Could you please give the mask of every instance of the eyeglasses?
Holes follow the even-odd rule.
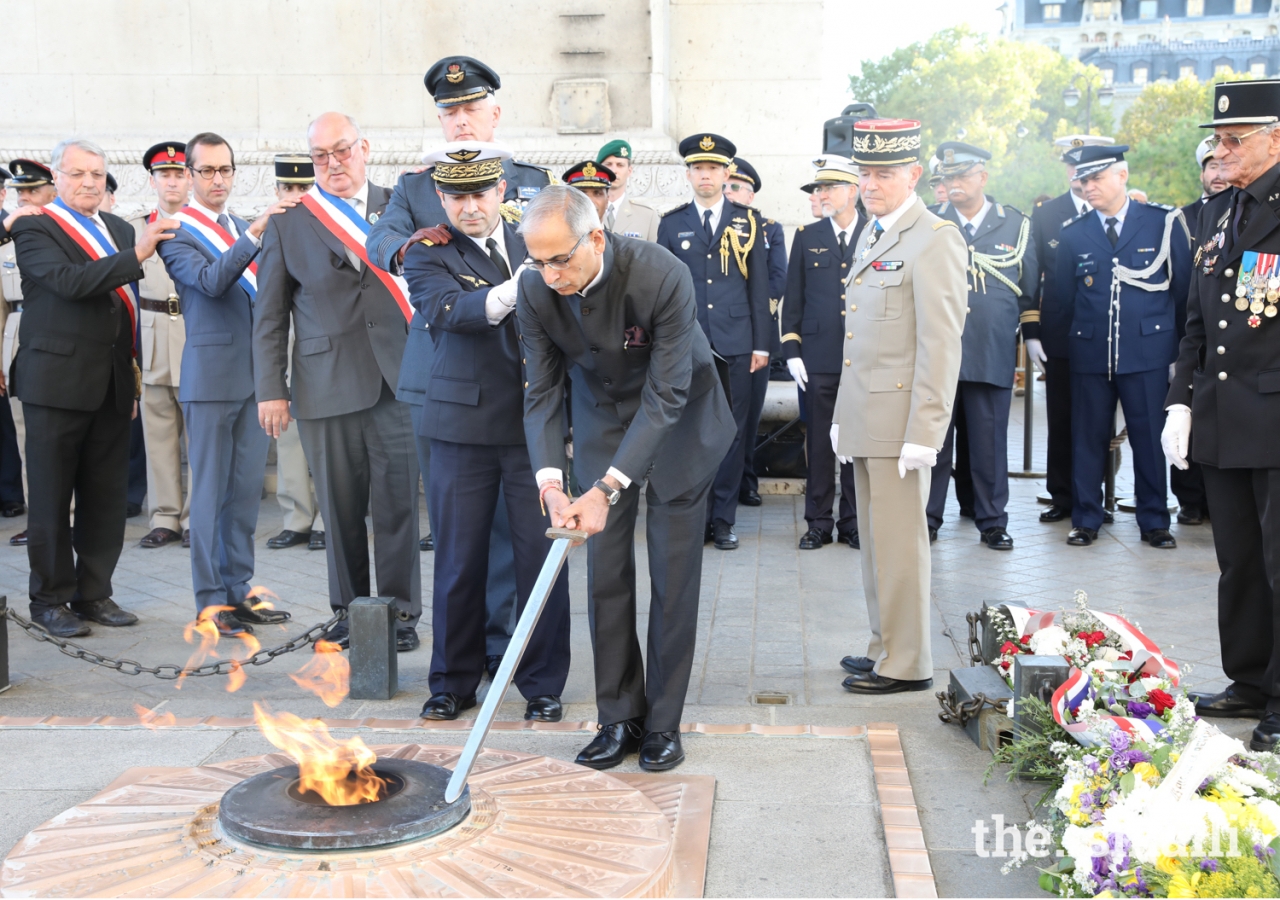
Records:
[[[1228,134],[1220,136],[1215,134],[1207,139],[1206,143],[1210,151],[1215,151],[1219,145],[1225,144],[1229,150],[1235,150],[1241,147],[1245,139],[1273,127],[1269,124],[1239,135]]]
[[[59,169],[58,171],[72,180],[77,181],[87,178],[93,181],[98,181],[105,180],[107,173],[103,170],[84,170],[68,171]]]
[[[727,182],[725,186],[725,191],[736,193],[754,190],[748,185],[737,182]]]
[[[829,194],[841,188],[849,187],[850,188],[856,188],[856,185],[849,183],[843,183],[841,184],[821,184],[814,187],[812,193],[818,195],[824,195]]]
[[[568,267],[577,250],[583,242],[593,232],[589,232],[580,237],[567,254],[547,261],[539,261],[529,258],[525,259],[525,265],[539,271],[549,268],[555,271],[562,271]]]
[[[203,180],[208,181],[213,179],[217,175],[221,176],[224,180],[230,179],[234,174],[237,169],[233,166],[226,166],[218,167],[207,166],[198,168],[187,167]]]
[[[350,158],[354,148],[355,144],[349,144],[344,147],[338,147],[331,151],[313,150],[309,153],[310,158],[316,167],[327,168],[330,164],[330,158],[338,163],[344,163]]]

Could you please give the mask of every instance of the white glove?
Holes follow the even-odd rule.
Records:
[[[931,468],[937,464],[937,450],[927,447],[910,443],[904,443],[898,461],[898,469],[900,478],[904,478],[907,471],[925,468]]]
[[[510,279],[490,289],[486,304],[486,312],[490,312],[489,307],[495,302],[500,304],[509,311],[515,307],[517,300],[518,286],[520,277],[527,266],[521,264]]]
[[[801,390],[805,390],[808,379],[807,372],[803,360],[799,357],[787,359],[787,367],[793,379]]]
[[[1043,350],[1041,341],[1038,339],[1027,339],[1025,342],[1025,349],[1028,356],[1040,373],[1045,373],[1045,364],[1047,361],[1047,356]]]
[[[1167,409],[1167,416],[1161,437],[1162,448],[1169,463],[1179,469],[1184,470],[1189,468],[1187,457],[1191,427],[1191,411],[1188,406],[1181,404],[1174,404]]]
[[[830,433],[829,431],[833,452],[838,452],[838,443],[839,427],[838,423],[833,423],[830,428]]]
[[[1170,363],[1168,371],[1168,377],[1167,379],[1168,383],[1172,383],[1172,381],[1175,375],[1176,367],[1176,363]]]

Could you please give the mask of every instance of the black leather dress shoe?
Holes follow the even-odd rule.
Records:
[[[491,681],[496,675],[503,658],[502,655],[487,655],[485,662],[485,672]]]
[[[326,549],[325,532],[321,531],[312,531],[308,543],[308,550],[315,551],[321,551]]]
[[[28,542],[28,538],[27,531],[25,530],[13,536],[9,540],[10,545],[15,546],[25,546]]]
[[[1238,693],[1234,687],[1229,687],[1216,694],[1188,693],[1195,705],[1195,711],[1198,716],[1213,718],[1262,718],[1265,714],[1265,703],[1255,703]]]
[[[533,721],[552,722],[560,722],[563,717],[563,708],[559,697],[554,695],[541,695],[528,699],[524,719]]]
[[[1098,534],[1097,530],[1081,527],[1073,527],[1070,531],[1066,542],[1070,545],[1075,546],[1090,546],[1097,538]]]
[[[976,518],[975,511],[972,507],[961,506],[959,509],[959,517],[964,518],[972,519]]]
[[[751,507],[758,507],[762,505],[762,499],[759,493],[754,490],[749,490],[745,491],[741,491],[739,497],[739,504]]]
[[[57,606],[33,615],[31,621],[42,627],[50,634],[57,637],[68,638],[86,636],[91,633],[90,627],[79,617],[74,614],[65,606]]]
[[[597,735],[576,757],[577,764],[600,770],[611,768],[621,763],[627,755],[638,750],[643,734],[642,720],[636,719],[608,725],[599,726]]]
[[[129,502],[126,506],[126,518],[133,518],[141,515],[143,510],[141,504]]]
[[[721,550],[736,550],[738,546],[738,539],[732,525],[721,519],[713,521],[714,543],[715,548]]]
[[[181,544],[183,548],[190,548],[191,544],[190,533],[190,529],[183,529]]]
[[[1181,506],[1177,514],[1177,523],[1184,525],[1202,525],[1204,518],[1202,510],[1198,507],[1189,505]]]
[[[213,616],[212,620],[221,636],[231,636],[247,633],[251,634],[255,631],[252,626],[241,622],[228,610],[221,610]]]
[[[140,539],[139,546],[146,549],[155,549],[173,543],[181,541],[181,536],[178,532],[162,527],[157,527]]]
[[[311,532],[298,532],[285,529],[281,531],[279,534],[269,539],[266,544],[269,549],[284,549],[309,542],[311,536]]]
[[[938,537],[938,529],[932,526],[928,526],[929,543],[931,544],[936,542]]]
[[[883,676],[873,672],[858,673],[851,675],[842,682],[845,690],[855,693],[866,694],[886,694],[904,692],[924,691],[930,689],[933,684],[932,678],[917,681],[893,679]]]
[[[242,623],[263,625],[274,624],[280,624],[291,619],[291,613],[281,610],[270,609],[263,606],[255,606],[252,600],[243,603],[234,605],[230,613],[236,620]]]
[[[350,644],[348,623],[344,620],[340,620],[333,625],[329,630],[317,638],[317,642],[322,641],[336,644],[342,649],[349,649]]]
[[[854,549],[860,549],[860,540],[859,531],[851,531],[838,533],[837,542],[847,545]]]
[[[429,533],[428,535],[420,539],[419,544],[420,552],[430,552],[434,551],[434,542],[433,535]]]
[[[802,550],[810,550],[821,549],[824,545],[832,543],[833,539],[831,533],[815,528],[810,527],[802,536],[798,544],[798,548]]]
[[[1006,530],[1000,527],[992,527],[981,532],[980,539],[988,548],[995,550],[1010,550],[1014,548],[1013,540]]]
[[[138,622],[138,616],[121,608],[110,597],[93,601],[81,601],[70,604],[71,611],[81,618],[103,625],[111,627],[118,627],[134,625]]]
[[[846,656],[841,661],[840,665],[847,673],[856,674],[870,672],[874,669],[874,660],[864,656]]]
[[[420,645],[420,638],[415,628],[407,627],[398,627],[396,630],[396,644],[397,652],[410,652],[417,649]]]
[[[1113,512],[1104,509],[1103,520],[1103,524],[1114,524],[1114,520],[1115,521]]]
[[[1275,751],[1280,741],[1280,713],[1267,713],[1252,732],[1250,743],[1250,749],[1258,752]]]
[[[1173,549],[1177,547],[1176,540],[1168,529],[1156,529],[1151,531],[1141,533],[1141,539],[1154,548],[1163,549]]]
[[[1057,522],[1069,518],[1072,510],[1052,504],[1039,514],[1039,521],[1047,523]]]
[[[21,502],[11,501],[0,504],[0,516],[7,518],[17,517],[24,514],[28,508]]]
[[[648,771],[665,771],[676,767],[686,760],[678,730],[667,732],[646,732],[640,747],[638,763],[641,769]]]
[[[441,692],[432,695],[430,699],[425,703],[421,713],[421,718],[432,720],[456,720],[461,712],[476,706],[476,699],[474,694],[467,698],[463,698],[456,694],[448,692]]]

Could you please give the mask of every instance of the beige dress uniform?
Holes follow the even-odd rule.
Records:
[[[3,324],[3,340],[0,346],[0,363],[7,386],[11,381],[11,367],[18,348],[18,331],[21,318],[21,310],[17,308],[23,299],[20,272],[16,259],[15,244],[11,241],[0,246],[0,292],[3,296],[0,313],[0,320]],[[22,460],[23,497],[28,496],[25,444],[25,423],[22,410],[22,402],[10,394],[9,400],[16,431],[16,437]]]
[[[284,431],[276,441],[277,457],[277,483],[276,496],[283,515],[283,529],[303,534],[325,531],[316,496],[314,483],[300,438],[300,430],[296,424]],[[287,377],[291,382],[291,362],[293,358],[294,333],[291,328],[289,336]]]
[[[874,220],[862,232],[846,284],[844,363],[834,416],[838,429],[837,455],[853,458],[863,578],[871,631],[867,654],[882,677],[919,682],[933,677],[929,623],[931,564],[925,508],[931,481],[929,468],[909,471],[900,479],[897,464],[904,442],[940,449],[951,417],[961,358],[961,338],[967,307],[966,246],[956,226],[929,212],[921,199],[914,194],[907,207],[868,250],[868,239],[874,232]]]
[[[140,314],[142,389],[141,411],[147,462],[147,496],[151,506],[150,527],[167,529],[182,534],[189,526],[189,490],[184,492],[182,455],[187,439],[181,406],[178,400],[182,354],[186,337],[177,291],[158,254],[154,254],[142,263],[144,277],[138,284],[141,300]],[[148,211],[128,218],[140,240],[147,227]]]
[[[606,211],[605,224],[609,231],[617,234],[653,242],[657,241],[659,224],[661,217],[657,211],[645,205],[633,202],[625,193],[620,200],[611,202],[609,207]]]

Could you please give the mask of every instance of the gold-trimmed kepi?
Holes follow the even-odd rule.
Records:
[[[921,124],[918,120],[895,119],[862,119],[853,124],[853,163],[863,166],[894,166],[918,163],[921,157]]]
[[[963,174],[991,159],[992,153],[973,145],[956,141],[948,141],[939,145],[933,157],[938,163],[935,172],[944,177]]]
[[[820,186],[826,184],[846,184],[855,186],[859,185],[859,178],[855,164],[849,158],[835,154],[824,154],[812,160],[814,174],[811,181],[800,188],[807,193],[811,193]]]
[[[1199,126],[1203,128],[1212,128],[1223,125],[1242,124],[1268,125],[1280,121],[1280,80],[1264,80],[1216,83],[1214,89],[1213,120]]]
[[[451,142],[431,151],[423,157],[423,163],[431,168],[431,174],[440,192],[452,194],[470,194],[482,192],[497,185],[503,179],[503,162],[512,158],[512,151],[500,143],[472,141]]]
[[[274,175],[276,183],[287,184],[313,184],[315,180],[314,165],[310,157],[306,154],[292,153],[283,153],[274,155]]]
[[[719,135],[703,132],[685,138],[679,145],[679,152],[687,165],[699,162],[713,162],[728,167],[732,163],[737,151],[736,144]]]
[[[186,168],[185,142],[177,141],[166,141],[155,144],[144,152],[141,163],[148,172],[167,169],[182,170]]]
[[[32,160],[19,158],[12,160],[8,166],[12,176],[9,186],[18,189],[38,187],[52,183],[52,173],[50,169],[41,163]]]

